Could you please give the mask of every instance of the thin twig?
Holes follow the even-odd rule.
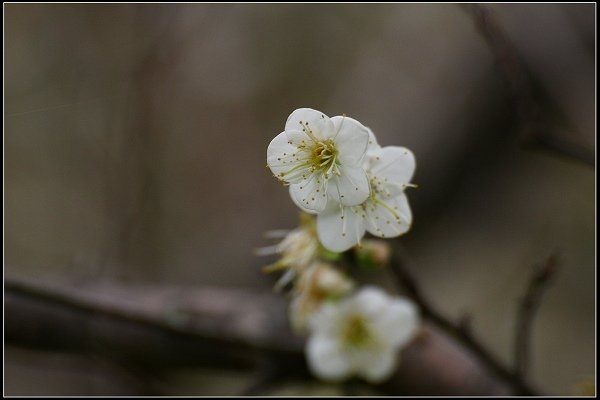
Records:
[[[516,394],[523,395],[537,395],[538,391],[530,386],[518,375],[505,366],[478,340],[474,337],[463,321],[454,322],[445,317],[440,311],[435,308],[429,300],[422,292],[416,280],[406,267],[404,261],[400,256],[396,250],[390,261],[390,268],[407,293],[415,302],[419,307],[422,315],[430,320],[468,348],[494,373],[511,383],[511,385]]]
[[[536,265],[528,283],[526,291],[519,306],[517,318],[515,345],[515,373],[525,379],[528,373],[530,356],[531,330],[532,323],[540,304],[541,298],[545,290],[558,270],[559,264],[559,258],[557,254],[553,254],[541,265]]]
[[[471,3],[462,5],[472,18],[476,27],[486,42],[494,57],[496,66],[505,81],[509,97],[519,119],[519,137],[524,146],[543,148],[590,165],[595,166],[595,150],[581,143],[568,139],[573,134],[558,126],[543,115],[541,107],[533,94],[532,84],[515,48],[505,34],[489,9],[485,5]]]

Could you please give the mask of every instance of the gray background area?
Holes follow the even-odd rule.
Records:
[[[300,107],[314,107],[331,116],[346,113],[373,129],[382,145],[403,145],[415,151],[417,170],[409,197],[414,213],[414,228],[400,240],[423,287],[434,303],[453,318],[470,312],[475,333],[507,363],[511,361],[515,310],[532,266],[558,249],[564,266],[544,300],[535,323],[531,379],[550,394],[575,394],[577,385],[595,378],[595,168],[548,153],[523,149],[515,133],[515,118],[491,53],[467,14],[457,5],[291,5],[58,5],[6,4],[5,10],[5,165],[5,275],[50,280],[116,280],[191,285],[216,285],[271,290],[273,279],[262,274],[259,267],[271,260],[254,257],[251,249],[270,243],[262,237],[264,230],[295,227],[298,214],[286,191],[265,168],[267,143],[282,130],[289,112]],[[519,52],[545,101],[569,124],[572,140],[595,147],[595,5],[495,5],[491,7]],[[5,394],[135,394],[135,387],[119,369],[104,360],[8,347],[5,357]],[[171,394],[236,394],[252,374],[205,370],[174,371],[160,383]],[[336,386],[287,387],[282,394],[338,394]]]

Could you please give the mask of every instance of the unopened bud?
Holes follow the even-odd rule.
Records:
[[[367,239],[362,241],[360,246],[354,247],[354,253],[357,264],[362,267],[368,269],[380,269],[386,266],[389,262],[392,253],[390,245],[386,241],[375,239]]]
[[[327,263],[317,262],[303,272],[297,281],[294,290],[294,298],[290,306],[290,319],[295,332],[302,333],[306,330],[308,321],[312,314],[316,311],[323,301],[339,298],[350,292],[354,287],[354,282],[339,270]]]

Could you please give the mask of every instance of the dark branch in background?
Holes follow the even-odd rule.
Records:
[[[527,286],[526,291],[518,309],[515,344],[515,373],[524,379],[527,377],[530,353],[531,329],[532,323],[540,304],[541,297],[559,268],[559,258],[557,254],[552,254],[543,264],[534,266],[534,270]]]
[[[109,282],[97,284],[49,283],[5,279],[5,343],[24,347],[68,352],[96,356],[130,368],[133,372],[154,375],[177,368],[200,367],[235,369],[258,369],[269,363],[284,365],[298,374],[308,376],[301,354],[302,345],[300,339],[291,334],[287,326],[284,303],[273,301],[273,295],[258,295],[252,292],[210,288],[196,289],[176,287],[132,285]]]
[[[258,376],[238,395],[240,396],[259,396],[268,393],[279,385],[289,377],[293,375],[286,366],[271,363],[263,368],[259,368]]]
[[[286,301],[273,293],[259,294],[249,291],[229,289],[125,285],[114,282],[73,284],[26,281],[6,278],[5,283],[5,344],[98,356],[128,368],[139,375],[153,376],[179,367],[200,367],[262,371],[257,381],[245,391],[250,394],[266,390],[284,380],[309,378],[310,374],[305,363],[302,339],[290,331],[285,311]],[[441,395],[467,396],[506,395],[513,393],[513,384],[483,362],[479,355],[430,324],[426,322],[419,337],[400,353],[399,367],[391,379],[372,388],[384,394]],[[276,373],[268,368],[277,367]]]
[[[396,249],[390,261],[390,268],[400,284],[411,298],[417,303],[423,316],[428,319],[441,328],[475,354],[481,361],[488,368],[503,379],[510,383],[512,390],[516,395],[538,395],[538,391],[530,386],[520,375],[515,373],[505,366],[480,342],[471,334],[469,327],[470,320],[467,316],[456,322],[452,321],[445,317],[440,311],[435,308],[421,290],[416,280],[409,271],[399,254],[400,250]]]
[[[590,165],[595,166],[595,151],[587,146],[569,139],[573,134],[545,117],[539,104],[533,94],[531,81],[514,47],[506,36],[491,12],[486,6],[471,3],[461,5],[472,17],[476,27],[485,40],[494,56],[496,66],[505,81],[510,100],[516,111],[519,121],[519,137],[524,145],[534,147],[543,148]]]

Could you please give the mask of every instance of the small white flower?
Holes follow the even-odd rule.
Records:
[[[309,366],[315,375],[323,379],[338,381],[356,375],[374,383],[381,382],[390,376],[394,369],[396,361],[396,351],[406,345],[416,334],[419,322],[417,311],[413,303],[398,297],[390,297],[377,287],[366,287],[353,296],[342,301],[325,303],[314,316],[311,322],[312,333],[307,344],[307,354]]]
[[[345,206],[332,201],[327,204],[325,210],[317,216],[317,230],[319,238],[324,247],[332,251],[341,252],[346,250],[359,243],[366,231],[381,238],[389,238],[398,236],[408,231],[412,222],[412,215],[406,195],[404,191],[406,187],[415,186],[409,183],[415,170],[415,158],[411,151],[403,147],[391,146],[380,148],[373,136],[363,165],[367,172],[370,185],[370,195],[362,204],[354,206]]]
[[[296,283],[294,289],[294,297],[290,305],[289,313],[292,326],[296,332],[302,333],[306,330],[308,321],[312,315],[325,300],[338,298],[350,292],[354,288],[354,283],[344,274],[329,264],[321,262],[316,262],[303,271]]]
[[[369,184],[362,163],[369,139],[368,130],[356,120],[343,116],[336,116],[331,119],[321,112],[307,108],[294,110],[287,120],[284,131],[274,138],[270,143],[267,150],[267,163],[274,175],[279,179],[290,184],[290,193],[296,204],[308,212],[319,213],[325,208],[328,198],[334,198],[341,204],[349,206],[361,204],[369,196]]]

